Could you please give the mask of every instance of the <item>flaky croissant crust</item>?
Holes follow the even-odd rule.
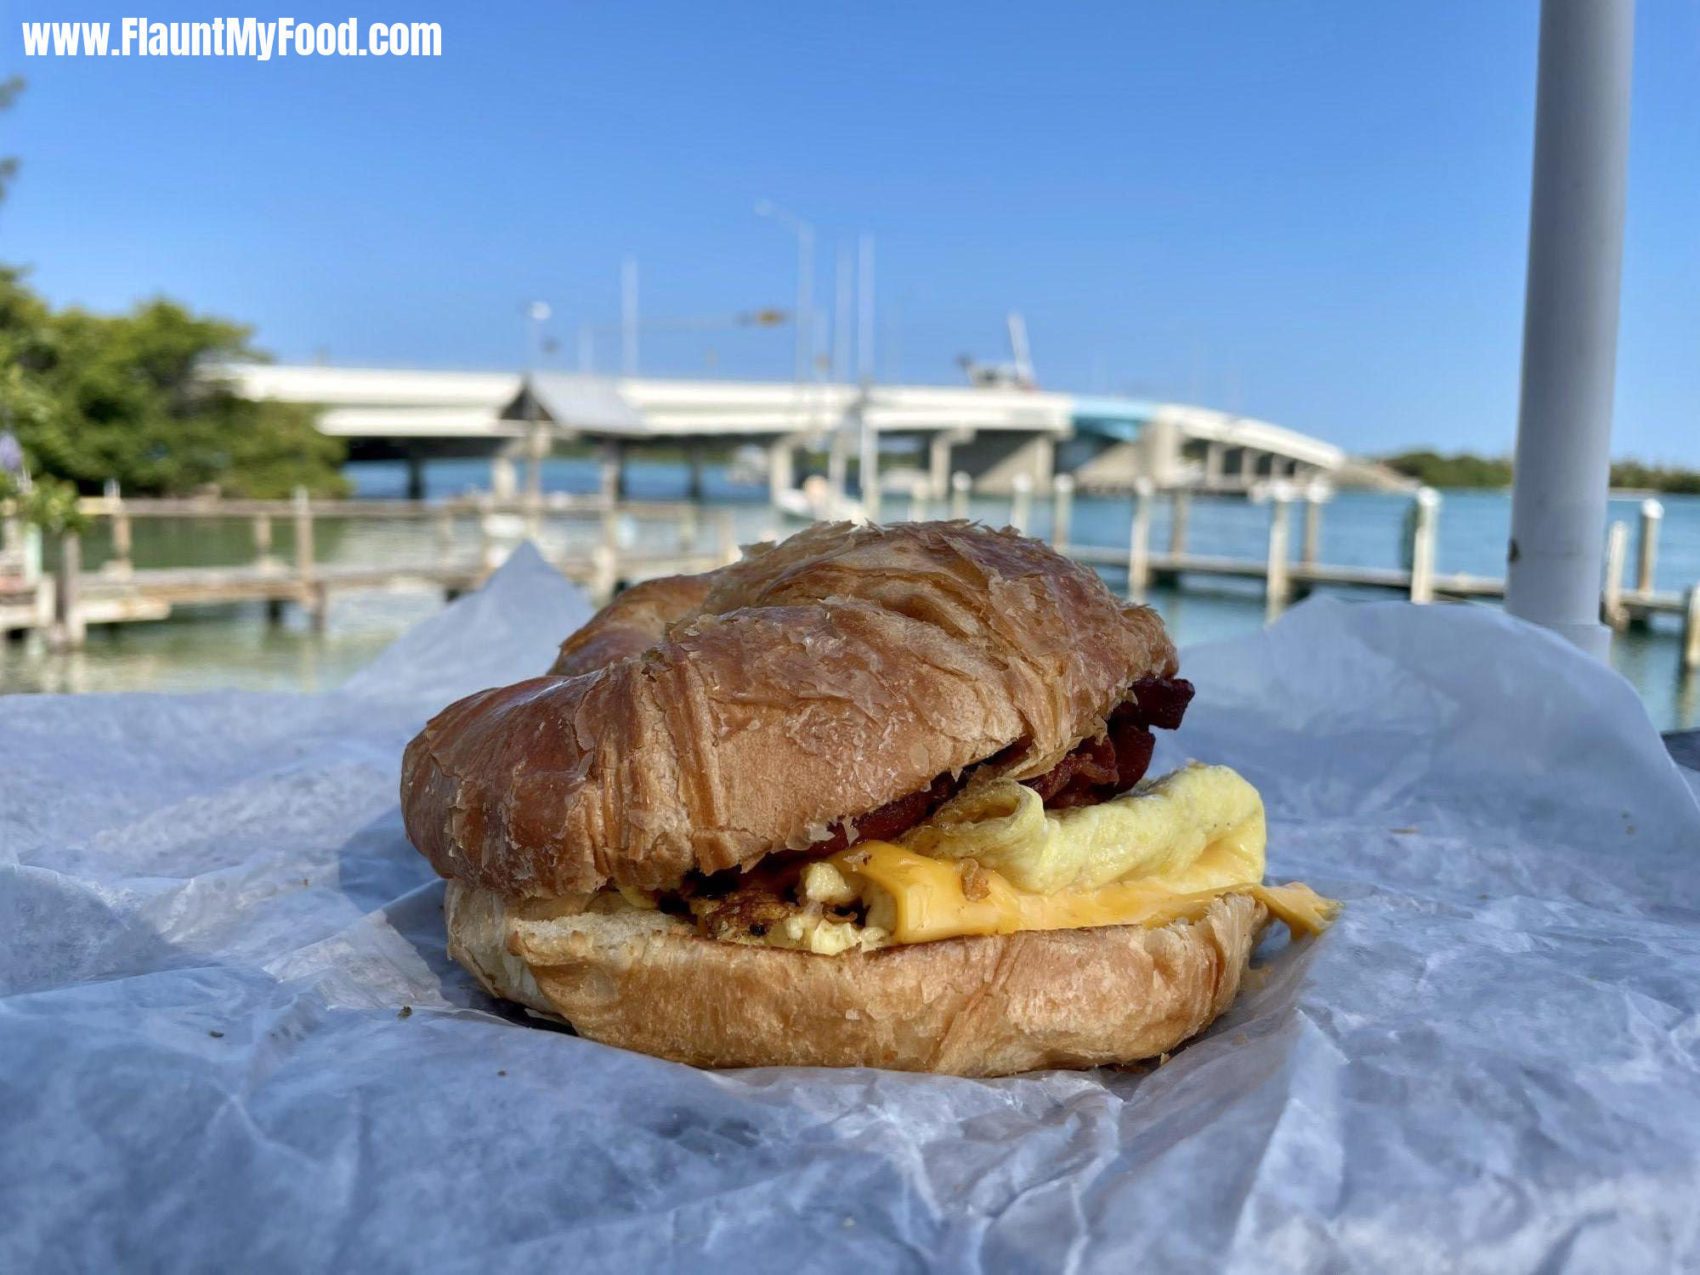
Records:
[[[1174,673],[1175,652],[1154,611],[1120,603],[1093,572],[1014,532],[949,521],[881,527],[820,525],[704,577],[663,580],[607,608],[564,645],[556,674],[474,694],[446,708],[408,745],[400,792],[408,835],[440,873],[513,898],[586,893],[610,882],[645,889],[674,889],[688,873],[747,865],[774,850],[806,848],[837,818],[859,815],[994,756],[976,775],[1038,776],[1103,726],[1104,717],[1137,678]]]

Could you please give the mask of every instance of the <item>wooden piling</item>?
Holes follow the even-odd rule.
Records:
[[[433,518],[436,544],[439,562],[445,564],[451,561],[454,555],[454,524],[452,511],[446,507],[438,509]]]
[[[59,561],[55,577],[53,623],[49,633],[49,644],[53,649],[62,651],[79,649],[85,644],[86,626],[81,608],[80,585],[82,570],[81,538],[77,532],[69,531],[61,534]]]
[[[1269,497],[1270,520],[1266,566],[1266,621],[1274,621],[1288,605],[1291,597],[1290,548],[1290,495],[1281,484],[1276,484]]]
[[[1127,589],[1129,599],[1136,602],[1144,601],[1150,585],[1149,538],[1151,511],[1150,507],[1153,487],[1148,479],[1141,478],[1135,484],[1130,528]]]
[[[316,573],[313,515],[309,495],[305,486],[296,486],[293,495],[293,521],[295,566],[300,585],[303,603],[311,609],[312,586]]]
[[[1305,488],[1300,557],[1301,563],[1308,567],[1314,566],[1319,562],[1322,512],[1328,497],[1327,489],[1314,481]]]
[[[592,550],[592,571],[589,587],[592,602],[598,606],[605,606],[614,596],[617,583],[617,563],[616,550],[604,540]]]
[[[500,565],[499,554],[492,528],[492,518],[494,514],[494,505],[490,493],[484,493],[478,497],[479,563],[482,571],[492,571]]]
[[[1623,521],[1614,521],[1608,528],[1601,607],[1601,618],[1611,629],[1620,631],[1627,626],[1627,612],[1623,603],[1623,578],[1627,555],[1628,527]]]
[[[1011,481],[1012,491],[1010,525],[1023,535],[1027,534],[1031,518],[1031,508],[1033,481],[1030,475],[1023,473],[1014,476]]]
[[[273,521],[270,513],[255,514],[252,520],[252,532],[255,549],[256,564],[263,568],[275,565],[273,554]]]
[[[965,472],[957,471],[951,477],[951,518],[959,520],[967,519],[969,515],[969,501],[973,479]]]
[[[909,522],[919,522],[927,520],[929,513],[928,505],[931,483],[925,476],[918,476],[912,484],[909,512]]]
[[[737,562],[742,555],[737,541],[734,519],[731,510],[721,510],[717,513],[715,531],[718,560],[723,564],[731,564]]]
[[[106,504],[112,520],[112,558],[102,567],[106,575],[127,578],[133,575],[133,530],[131,518],[124,504],[120,487],[115,480],[106,485]]]
[[[1687,590],[1682,633],[1682,666],[1687,672],[1700,668],[1700,584]]]
[[[1053,516],[1051,542],[1054,549],[1061,554],[1066,554],[1069,548],[1073,509],[1075,481],[1069,474],[1056,475],[1053,481]]]
[[[1421,487],[1414,496],[1414,517],[1412,527],[1411,562],[1409,589],[1409,600],[1420,605],[1434,602],[1434,584],[1438,512],[1441,497],[1433,488]]]
[[[1655,499],[1650,498],[1642,502],[1640,510],[1639,535],[1637,550],[1636,593],[1645,599],[1654,593],[1659,532],[1664,514],[1663,504]],[[1647,614],[1643,610],[1638,617],[1644,622]]]
[[[328,620],[328,587],[324,582],[316,581],[307,590],[307,608],[309,623],[313,632],[322,633],[326,629]]]
[[[1188,540],[1191,494],[1187,488],[1175,488],[1171,494],[1171,519],[1169,533],[1169,551],[1172,556],[1178,557],[1186,553]]]

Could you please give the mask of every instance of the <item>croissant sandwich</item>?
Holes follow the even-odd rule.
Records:
[[[1176,729],[1193,694],[1157,614],[1119,602],[1092,572],[1015,532],[949,521],[883,527],[822,524],[707,575],[656,580],[630,588],[564,643],[549,675],[465,697],[436,716],[406,749],[400,795],[409,839],[445,878],[449,951],[487,990],[599,1041],[701,1066],[870,1066],[976,1075],[1129,1062],[1161,1054],[1201,1030],[1230,1004],[1259,935],[1273,917],[1302,934],[1325,927],[1334,906],[1302,886],[1263,886],[1265,822],[1258,792],[1228,768],[1194,765],[1148,780],[1154,729]]]

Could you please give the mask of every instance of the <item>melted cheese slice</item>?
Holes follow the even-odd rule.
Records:
[[[1301,885],[1264,887],[1265,827],[1262,803],[1250,785],[1227,768],[1194,766],[1098,806],[1048,813],[1038,801],[998,792],[974,805],[962,804],[907,836],[904,845],[865,841],[827,860],[849,894],[866,905],[868,924],[886,931],[894,944],[918,943],[963,936],[1116,925],[1160,926],[1201,916],[1213,901],[1228,893],[1250,893],[1296,933],[1316,933],[1328,925],[1337,906]],[[1032,888],[1061,881],[1064,888]]]

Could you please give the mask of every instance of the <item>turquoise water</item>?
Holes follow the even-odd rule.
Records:
[[[327,631],[314,634],[291,608],[279,624],[268,624],[259,605],[180,611],[167,621],[94,631],[84,652],[51,656],[37,642],[0,645],[0,692],[50,690],[180,690],[222,687],[319,689],[333,686],[369,660],[402,630],[443,605],[435,593],[402,589],[333,595]],[[1637,688],[1661,730],[1700,725],[1700,679],[1680,676],[1675,617],[1662,617],[1651,632],[1621,634],[1614,640],[1613,663]],[[1327,505],[1321,528],[1322,560],[1360,566],[1397,566],[1408,497],[1347,491]],[[1438,570],[1493,576],[1502,574],[1510,518],[1509,497],[1500,492],[1444,492],[1438,527]],[[1157,588],[1150,597],[1182,645],[1255,630],[1264,620],[1258,582],[1215,582],[1183,593]],[[137,566],[242,563],[253,556],[248,523],[136,523],[135,554]],[[320,526],[317,548],[321,561],[418,561],[436,552],[429,523],[360,523]],[[1269,508],[1236,500],[1194,499],[1187,544],[1193,552],[1262,559],[1267,543]],[[1656,575],[1657,588],[1678,591],[1700,581],[1700,497],[1666,497]],[[783,530],[765,501],[765,486],[736,482],[723,467],[710,466],[705,476],[707,499],[732,511],[741,540]],[[1069,530],[1076,543],[1125,547],[1131,518],[1128,499],[1079,497]],[[687,482],[684,465],[632,464],[627,482],[633,499],[681,499]],[[442,498],[486,484],[487,466],[470,461],[437,463],[427,468],[427,495]],[[597,467],[587,460],[559,459],[545,465],[546,490],[589,493],[597,489]],[[406,476],[401,465],[366,464],[349,467],[361,496],[400,496]],[[1640,499],[1613,499],[1610,516],[1631,526],[1631,560]],[[988,522],[1008,521],[1008,501],[975,500],[971,512]],[[1168,507],[1157,502],[1150,541],[1158,549],[1168,543]],[[1050,532],[1050,509],[1036,501],[1030,529],[1037,535]],[[98,566],[109,551],[97,532],[86,547],[90,566]],[[287,521],[278,521],[274,550],[286,559],[290,551]],[[887,497],[886,516],[907,516],[908,498]],[[671,536],[669,528],[638,528],[638,538]],[[476,533],[468,522],[458,533],[468,550]],[[1295,508],[1291,535],[1297,553],[1300,519]],[[1119,588],[1119,572],[1105,574]]]

